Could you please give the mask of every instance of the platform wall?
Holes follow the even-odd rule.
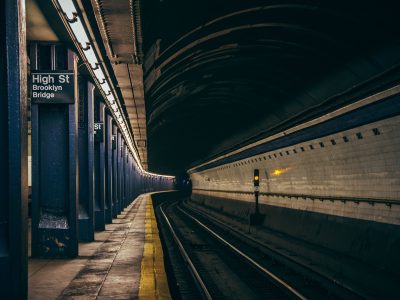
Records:
[[[400,116],[395,116],[381,121],[374,122],[336,133],[289,146],[216,167],[191,174],[191,178],[193,185],[193,199],[200,199],[209,197],[250,202],[254,202],[253,187],[253,169],[260,169],[260,203],[293,209],[393,224],[400,224],[400,205],[389,205],[383,200],[397,201],[400,197],[400,135],[398,131],[400,127]],[[377,199],[384,202],[367,203],[366,199]],[[359,199],[365,202],[350,201]],[[293,198],[289,195],[300,195]]]
[[[312,248],[335,253],[375,267],[383,271],[399,275],[400,261],[398,254],[400,250],[400,200],[400,154],[400,116],[397,115],[342,131],[252,156],[215,167],[190,173],[193,186],[191,198],[192,203],[201,207],[213,214],[239,222],[244,230],[248,230],[250,215],[255,212],[255,199],[253,183],[253,169],[260,169],[260,211],[265,217],[262,224],[253,229],[262,235],[275,236],[284,241],[293,241],[282,246],[301,255],[315,259],[317,252],[310,252],[307,245]],[[331,260],[323,259],[325,264],[350,276],[357,276],[344,264],[339,266],[333,255]]]

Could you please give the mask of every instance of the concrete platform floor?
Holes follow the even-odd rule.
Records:
[[[112,224],[106,225],[106,231],[95,233],[95,241],[90,243],[79,243],[79,256],[74,259],[29,259],[29,299],[164,299],[169,299],[170,295],[163,263],[163,254],[159,237],[150,193],[140,196],[115,219]]]

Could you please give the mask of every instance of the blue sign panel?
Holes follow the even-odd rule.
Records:
[[[42,70],[38,71],[32,71],[31,74],[29,83],[31,100],[33,104],[73,104],[75,99],[74,98],[74,73],[71,71],[45,71]]]

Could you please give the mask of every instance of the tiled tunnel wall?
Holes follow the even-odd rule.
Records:
[[[191,174],[193,185],[193,198],[208,196],[254,202],[254,195],[240,192],[253,192],[253,169],[260,169],[260,192],[270,193],[278,195],[260,195],[260,203],[291,208],[395,224],[400,224],[400,210],[398,205],[377,204],[373,205],[364,202],[340,201],[313,201],[304,197],[288,197],[284,195],[322,196],[335,197],[339,200],[343,197],[356,200],[366,198],[395,200],[400,199],[400,136],[397,132],[400,124],[400,115],[391,118],[368,124],[352,129],[258,155],[214,168]]]
[[[397,274],[400,267],[400,260],[398,254],[400,250],[400,205],[396,203],[400,195],[400,174],[399,170],[400,136],[397,132],[400,124],[400,116],[396,116],[340,132],[261,154],[214,168],[192,173],[193,192],[191,196],[191,201],[212,213],[216,212],[226,218],[240,221],[246,231],[249,217],[255,210],[255,197],[253,193],[253,169],[260,169],[260,212],[265,215],[264,221],[257,231],[262,235],[272,231],[287,236],[286,240],[294,239],[315,247],[320,247],[368,264],[377,268]],[[333,258],[330,266],[339,269],[350,276],[360,276],[351,273],[352,269],[346,265],[340,266]],[[306,250],[296,247],[293,251],[309,255]]]

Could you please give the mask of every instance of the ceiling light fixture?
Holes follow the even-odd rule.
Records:
[[[116,102],[120,103],[110,87],[110,83],[104,74],[103,68],[98,59],[91,42],[88,36],[85,24],[82,21],[79,15],[73,0],[52,0],[59,13],[63,18],[64,23],[70,30],[70,34],[78,50],[82,55],[82,57],[88,65],[94,79],[103,92],[104,96],[112,110],[130,150],[136,161],[140,171],[144,174],[149,174],[156,176],[170,178],[174,178],[173,176],[161,175],[148,172],[143,169],[137,150],[133,142],[133,138],[127,128],[127,123]]]

